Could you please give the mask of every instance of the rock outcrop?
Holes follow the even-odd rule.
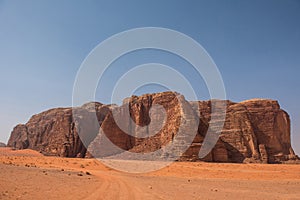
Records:
[[[281,109],[277,101],[265,99],[254,99],[238,103],[227,101],[227,105],[226,118],[222,132],[219,139],[225,144],[227,150],[228,162],[251,162],[274,163],[283,162],[289,160],[298,159],[291,146],[290,135],[290,121],[289,116],[285,111]],[[199,102],[200,111],[207,124],[210,119],[210,101],[205,102]]]
[[[17,125],[13,130],[7,145],[17,149],[29,148],[37,150],[46,155],[51,155],[67,157],[102,157],[120,155],[124,152],[142,153],[157,152],[156,156],[167,158],[179,157],[179,160],[198,161],[198,155],[207,134],[209,127],[216,123],[212,119],[211,113],[212,101],[187,102],[181,94],[170,92],[150,94],[139,96],[133,96],[124,100],[123,105],[106,105],[99,103],[89,103],[77,108],[57,108],[35,115],[25,124]],[[260,163],[280,163],[298,159],[291,146],[290,135],[290,122],[289,115],[281,109],[277,101],[262,99],[254,99],[238,103],[223,101],[226,105],[226,116],[224,125],[217,143],[208,155],[200,160],[213,162]],[[184,153],[179,155],[176,150],[189,146]],[[113,148],[109,143],[113,143],[117,148]],[[172,143],[172,148],[166,151]],[[82,127],[82,119],[85,123]]]
[[[33,116],[25,125],[21,124],[16,126],[13,130],[10,138],[7,145],[17,149],[24,149],[28,148],[36,150],[46,155],[51,155],[69,157],[73,157],[80,156],[80,154],[84,155],[86,150],[81,141],[80,138],[74,128],[74,123],[72,117],[72,108],[56,108]]]
[[[0,143],[0,147],[6,147],[6,144],[1,142]]]

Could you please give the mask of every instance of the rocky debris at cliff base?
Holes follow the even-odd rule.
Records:
[[[66,157],[109,157],[120,154],[126,151],[145,154],[165,149],[170,142],[175,144],[170,151],[159,154],[167,160],[175,158],[184,161],[195,161],[200,160],[212,162],[257,163],[276,163],[297,162],[298,158],[292,149],[290,137],[290,119],[288,114],[281,109],[277,101],[266,99],[254,99],[238,103],[218,100],[219,103],[226,104],[226,116],[224,125],[217,143],[206,157],[199,159],[198,155],[207,133],[209,126],[217,126],[221,117],[217,106],[213,119],[211,111],[212,105],[217,101],[197,101],[189,102],[180,94],[173,92],[165,92],[161,93],[149,94],[127,98],[121,106],[113,105],[106,105],[95,102],[88,103],[79,108],[55,108],[32,116],[26,124],[17,125],[13,130],[7,145],[17,149],[34,149],[46,155]],[[197,135],[190,140],[189,148],[182,154],[178,150],[184,147],[193,131]],[[154,105],[159,105],[164,108],[164,112],[151,109]],[[185,126],[185,133],[177,137],[181,125]],[[117,148],[111,148],[108,141],[112,142]],[[141,135],[149,136],[141,139]],[[123,119],[117,123],[117,118]],[[83,126],[82,119],[86,122]]]

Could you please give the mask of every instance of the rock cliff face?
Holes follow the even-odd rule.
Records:
[[[226,118],[223,130],[220,136],[220,140],[224,143],[227,151],[228,161],[233,162],[251,162],[274,163],[290,160],[297,159],[297,158],[291,146],[290,137],[290,122],[289,115],[281,109],[277,101],[262,99],[254,99],[238,103],[227,101],[227,110]],[[200,111],[207,124],[210,119],[210,101],[205,102],[199,102]]]
[[[187,143],[191,144],[184,154],[180,154],[180,160],[187,160],[194,161],[199,160],[198,153],[203,144],[209,125],[214,123],[211,119],[211,101],[187,102],[183,96],[172,92],[163,92],[165,93],[148,94],[137,97],[133,96],[124,100],[123,105],[105,105],[98,103],[88,103],[76,109],[72,114],[72,108],[57,108],[35,115],[25,125],[17,125],[13,130],[7,145],[17,149],[30,148],[41,152],[46,155],[51,155],[67,157],[85,157],[98,156],[102,157],[122,154],[125,151],[139,153],[158,152],[159,156],[168,158],[176,155],[176,149],[179,149]],[[217,143],[209,154],[201,160],[215,162],[233,162],[240,163],[244,162],[267,163],[279,163],[298,159],[291,146],[290,137],[290,120],[288,114],[281,109],[277,101],[261,99],[254,99],[238,103],[223,101],[227,104],[225,123]],[[164,150],[170,143],[174,144],[171,152],[165,154]],[[83,118],[87,123],[83,126],[78,126]],[[192,132],[196,132],[196,136],[187,141]],[[119,148],[111,148],[107,141],[112,143]],[[153,109],[156,105],[160,105],[159,109]],[[182,133],[182,125],[185,133]]]
[[[77,133],[74,128],[74,125],[72,117],[72,108],[57,108],[33,116],[25,125],[21,124],[16,126],[13,130],[10,138],[7,145],[17,149],[24,149],[28,148],[32,149],[37,150],[46,155],[54,155],[68,157],[74,157],[79,156],[85,154],[86,150],[81,141]]]

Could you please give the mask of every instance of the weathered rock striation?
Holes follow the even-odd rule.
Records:
[[[172,92],[162,92],[164,93],[148,94],[126,98],[121,106],[113,105],[106,105],[99,103],[89,103],[77,108],[62,108],[52,109],[33,116],[26,124],[17,125],[13,130],[7,145],[17,149],[24,149],[28,148],[37,150],[46,155],[69,157],[104,157],[116,155],[121,155],[126,151],[145,154],[153,152],[158,152],[154,155],[164,158],[171,158],[179,156],[179,160],[195,161],[199,160],[198,155],[207,134],[209,127],[217,123],[218,119],[213,122],[211,114],[212,101],[188,102],[182,95]],[[200,160],[213,162],[260,163],[281,163],[300,159],[295,154],[291,146],[290,135],[290,122],[289,115],[281,109],[277,101],[264,99],[254,99],[237,103],[229,101],[220,101],[226,104],[226,116],[224,125],[217,143],[208,155]],[[186,144],[190,147],[182,154],[178,154],[177,150],[183,148]],[[119,148],[111,148],[113,144]],[[173,146],[168,149],[171,143]],[[85,123],[82,125],[83,119]]]
[[[285,111],[281,109],[277,101],[265,99],[254,99],[238,103],[227,101],[226,121],[219,139],[224,143],[227,151],[228,161],[233,162],[251,162],[274,163],[278,163],[290,160],[298,159],[291,146],[290,135],[290,120],[289,116]],[[199,102],[201,115],[207,123],[210,119],[210,101]]]

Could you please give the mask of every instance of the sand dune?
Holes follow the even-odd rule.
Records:
[[[93,159],[62,158],[56,157],[47,157],[43,156],[37,152],[29,150],[14,151],[8,148],[0,148],[0,199],[118,199],[300,199],[300,165],[275,165],[253,164],[228,164],[196,162],[192,163],[180,162],[176,162],[165,168],[151,173],[133,174],[116,171],[107,167],[97,160]]]

